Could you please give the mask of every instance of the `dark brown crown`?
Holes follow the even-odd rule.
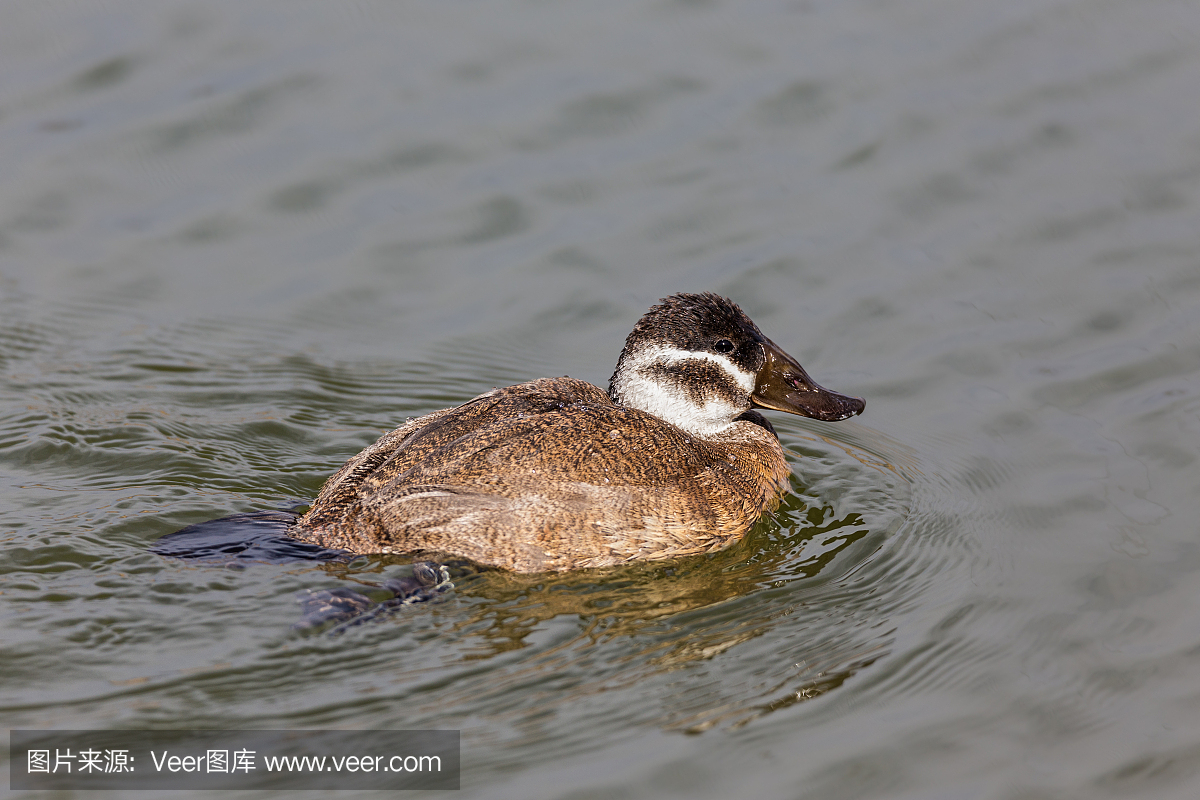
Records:
[[[680,293],[664,298],[641,317],[627,338],[609,385],[609,395],[619,402],[614,390],[616,379],[627,356],[648,345],[663,345],[696,352],[711,352],[723,355],[748,372],[756,372],[762,366],[764,357],[760,344],[765,338],[758,328],[735,302],[713,293]],[[733,351],[726,351],[720,344],[724,339],[733,345]]]

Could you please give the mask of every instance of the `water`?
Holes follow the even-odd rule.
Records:
[[[1200,789],[1200,550],[1195,460],[1200,441],[1200,12],[1189,2],[971,2],[242,3],[9,4],[0,37],[0,648],[0,706],[6,728],[461,728],[464,797],[1193,798]],[[823,386],[868,398],[866,415],[834,426],[771,415],[794,464],[793,495],[742,543],[710,558],[538,579],[494,573],[465,577],[450,595],[329,636],[298,631],[297,592],[373,585],[402,571],[399,560],[218,564],[164,558],[149,550],[161,535],[218,516],[302,505],[347,457],[407,417],[455,404],[495,386],[561,373],[604,384],[632,322],[660,296],[706,289],[730,295]]]

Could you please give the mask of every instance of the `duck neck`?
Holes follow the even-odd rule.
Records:
[[[623,353],[610,383],[609,396],[619,404],[651,414],[700,439],[711,439],[725,433],[745,411],[750,410],[749,394],[753,389],[754,376],[737,371],[727,360],[707,353],[698,353],[666,347],[647,347],[632,354]]]

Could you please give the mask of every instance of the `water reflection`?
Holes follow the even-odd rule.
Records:
[[[861,614],[854,602],[846,603],[836,578],[854,569],[854,559],[838,559],[855,551],[871,553],[880,542],[855,511],[837,517],[832,506],[816,506],[793,494],[773,519],[763,520],[742,543],[714,555],[575,573],[533,576],[488,571],[456,581],[458,595],[471,601],[458,608],[448,636],[457,640],[453,658],[465,669],[472,663],[488,666],[485,679],[456,681],[438,691],[442,709],[496,709],[518,704],[523,719],[610,692],[644,691],[646,685],[663,686],[659,701],[622,713],[665,728],[697,732],[719,724],[737,725],[830,691],[889,651],[892,630],[873,614]],[[527,651],[517,663],[500,657],[519,649]],[[832,591],[814,590],[813,579],[820,577]],[[363,577],[346,570],[348,580]]]
[[[832,520],[832,507],[810,507],[794,494],[774,519],[762,522],[742,542],[715,555],[681,558],[667,564],[647,562],[605,569],[534,576],[488,571],[458,582],[458,592],[482,600],[459,626],[483,640],[471,658],[485,658],[527,645],[526,636],[538,623],[562,615],[578,616],[583,624],[583,635],[594,640],[657,631],[665,618],[685,625],[684,615],[701,610],[713,611],[721,604],[769,588],[815,576],[840,553],[870,533],[856,513]],[[697,647],[694,643],[680,642],[660,659],[665,664],[726,650],[732,643],[713,642]]]
[[[359,622],[325,627],[318,637],[334,635],[339,643],[332,651],[314,641],[322,661],[373,651],[406,686],[438,678],[439,690],[414,696],[422,704],[435,700],[438,714],[534,715],[607,692],[637,691],[648,682],[665,683],[660,704],[628,712],[661,728],[697,732],[718,725],[740,725],[831,691],[890,651],[892,631],[873,596],[846,582],[906,520],[906,474],[881,455],[835,441],[793,432],[786,441],[793,456],[803,454],[804,483],[797,477],[780,507],[733,547],[711,555],[576,572],[529,575],[482,569],[451,560],[455,590],[426,606],[387,608],[389,583],[410,570],[407,558],[304,552],[283,535],[291,516],[280,512],[244,515],[194,526],[158,540],[155,550],[164,555],[205,558],[218,565],[250,560],[328,559],[307,575],[308,593],[355,593],[370,602]],[[854,498],[830,502],[821,496],[847,472],[855,476]],[[436,640],[409,641],[421,615],[438,618]],[[672,687],[687,672],[686,692]]]

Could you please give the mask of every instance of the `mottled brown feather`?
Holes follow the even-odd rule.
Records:
[[[599,387],[566,377],[538,380],[489,392],[457,407],[406,422],[351,459],[325,483],[313,505],[292,532],[303,541],[359,552],[436,553],[465,557],[482,564],[524,572],[557,571],[709,552],[726,546],[743,535],[766,510],[773,508],[786,488],[790,471],[776,437],[764,425],[739,420],[718,436],[702,441],[650,414],[618,405]]]

